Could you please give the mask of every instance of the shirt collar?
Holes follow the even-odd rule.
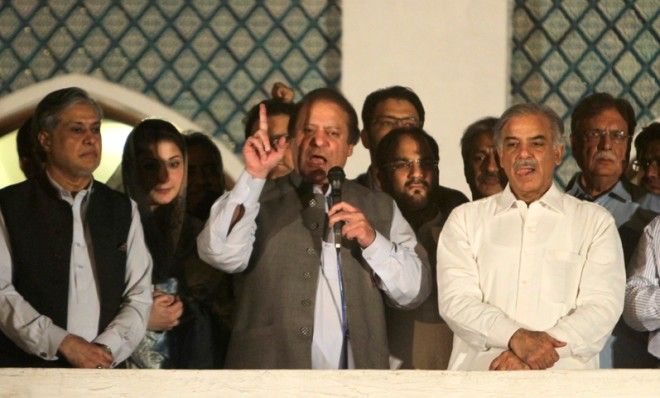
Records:
[[[559,212],[563,212],[563,208],[562,193],[553,182],[548,190],[538,200],[532,203],[540,202],[540,204]],[[509,209],[515,205],[518,201],[515,196],[510,187],[510,184],[508,184],[501,193],[496,195],[500,195],[495,199],[497,204],[496,209],[496,213],[498,213]]]
[[[583,173],[578,173],[567,191],[567,193],[582,200],[593,201],[605,196],[610,197],[624,203],[633,201],[631,195],[625,187],[621,180],[616,183],[612,189],[596,198],[594,198],[587,194],[581,186],[579,182]]]
[[[55,189],[60,198],[61,199],[73,204],[74,198],[70,191],[66,190],[51,177],[51,176],[46,169],[46,175],[50,183]],[[83,199],[92,191],[93,179],[91,179],[87,187],[78,192],[77,195],[82,195]]]

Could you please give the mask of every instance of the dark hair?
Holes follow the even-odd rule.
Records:
[[[487,133],[492,135],[498,119],[490,116],[478,120],[469,125],[464,132],[460,141],[461,151],[465,174],[471,173],[470,155],[474,147],[477,138],[483,134]]]
[[[290,117],[288,130],[290,138],[295,136],[296,123],[298,118],[303,110],[307,111],[309,107],[316,102],[323,101],[327,101],[337,105],[346,113],[348,120],[349,144],[354,145],[358,142],[360,133],[358,125],[357,113],[350,103],[341,93],[334,89],[330,88],[318,88],[306,94],[295,106],[294,114]]]
[[[520,103],[512,106],[503,112],[494,127],[493,131],[495,144],[497,148],[502,148],[502,129],[512,118],[524,115],[539,115],[545,117],[550,123],[552,131],[553,146],[563,145],[563,139],[564,127],[560,117],[550,108],[544,105],[532,103]]]
[[[140,204],[148,193],[143,191],[144,188],[138,178],[137,161],[139,154],[145,151],[149,151],[149,145],[164,141],[169,141],[174,143],[178,147],[182,154],[185,162],[187,157],[186,145],[183,136],[174,125],[167,121],[159,119],[147,119],[140,122],[130,133],[125,144],[122,159],[122,174],[125,192]],[[185,186],[181,189],[185,190]]]
[[[90,105],[95,111],[100,119],[104,116],[101,107],[83,90],[77,87],[69,87],[52,92],[45,96],[39,103],[36,108],[34,116],[34,127],[37,134],[42,131],[46,131],[51,132],[57,127],[60,121],[59,117],[62,111],[74,104],[82,103]]]
[[[33,117],[28,117],[17,131],[16,139],[17,151],[19,159],[19,165],[26,178],[32,178],[41,172],[43,168],[42,165],[45,160],[43,151],[38,150],[37,134],[33,125],[34,124]]]
[[[571,117],[571,135],[576,136],[583,133],[584,123],[588,120],[594,117],[606,109],[615,109],[622,117],[626,122],[628,129],[628,133],[631,137],[634,133],[636,126],[635,112],[630,102],[622,98],[616,98],[608,93],[595,93],[582,99],[577,105],[573,111]],[[628,142],[626,154],[626,160],[629,159],[632,143],[632,138]]]
[[[37,137],[41,131],[51,132],[56,129],[60,122],[60,114],[71,105],[82,103],[89,105],[94,109],[99,119],[103,118],[103,112],[101,108],[83,89],[76,87],[70,87],[51,92],[42,99],[38,104],[34,113],[31,127],[35,138],[35,152],[38,158],[44,161],[47,159],[46,153],[38,142]]]
[[[169,141],[174,143],[182,153],[185,159],[186,155],[186,144],[183,136],[174,125],[167,121],[160,119],[146,119],[139,123],[130,133],[131,137],[136,149],[136,153],[147,150],[149,145],[163,141]]]
[[[188,149],[194,146],[201,147],[208,151],[212,158],[215,169],[213,170],[219,177],[221,181],[221,187],[225,187],[224,170],[223,162],[221,152],[208,135],[198,132],[188,131],[183,135]]]
[[[425,117],[425,111],[420,99],[412,89],[401,86],[393,86],[381,89],[380,89],[369,94],[366,98],[363,105],[361,117],[362,117],[363,128],[368,131],[374,115],[376,107],[382,102],[388,99],[396,99],[408,101],[415,107],[419,117],[419,126],[423,128]]]
[[[247,140],[252,134],[253,124],[259,120],[259,105],[264,103],[268,116],[285,115],[290,117],[293,115],[295,106],[294,104],[275,99],[269,99],[260,102],[251,108],[244,119],[245,126],[244,133]]]
[[[635,139],[634,143],[636,151],[636,157],[639,159],[643,151],[650,146],[653,141],[660,141],[660,122],[653,122],[644,128]]]
[[[420,127],[400,127],[392,130],[380,141],[376,149],[376,154],[375,158],[377,167],[382,167],[391,162],[395,152],[399,146],[401,140],[405,137],[409,137],[418,143],[420,147],[426,147],[430,150],[433,160],[439,161],[439,147],[435,139]]]

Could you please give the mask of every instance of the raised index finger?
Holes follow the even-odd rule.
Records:
[[[267,113],[266,109],[265,104],[261,103],[259,106],[259,129],[257,133],[261,136],[262,141],[264,148],[265,152],[270,152],[271,148],[270,145],[270,141],[268,133],[268,126]]]

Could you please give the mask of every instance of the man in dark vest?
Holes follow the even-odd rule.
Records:
[[[0,190],[0,332],[0,366],[17,367],[59,367],[110,368],[127,358],[144,335],[151,304],[151,258],[145,247],[142,228],[136,206],[124,195],[111,190],[93,179],[92,174],[99,164],[101,155],[101,108],[80,88],[67,88],[50,93],[38,104],[34,117],[34,130],[45,161],[44,170],[26,181]]]
[[[331,206],[328,172],[334,166],[344,166],[359,136],[356,111],[342,95],[332,89],[317,89],[306,95],[297,106],[289,128],[296,171],[284,177],[266,182],[267,173],[280,161],[288,142],[283,136],[273,145],[269,142],[266,110],[261,108],[259,130],[246,141],[243,151],[246,168],[231,192],[226,194],[213,206],[208,223],[198,238],[198,251],[203,260],[225,271],[236,273],[237,309],[226,362],[228,368],[388,368],[390,364],[384,312],[385,302],[402,307],[417,305],[427,297],[430,285],[426,255],[392,199],[384,193],[373,192],[351,181],[345,181],[342,188],[342,201]],[[336,240],[333,225],[343,223]]]

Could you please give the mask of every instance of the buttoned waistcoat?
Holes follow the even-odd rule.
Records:
[[[328,228],[323,195],[312,193],[312,186],[302,182],[300,176],[294,174],[266,183],[260,198],[260,208],[256,221],[256,237],[248,268],[235,276],[237,303],[234,326],[225,364],[227,368],[311,368],[311,348],[313,335],[315,299],[320,267],[323,233]],[[389,366],[383,294],[377,287],[372,272],[356,242],[342,239],[341,256],[350,338],[356,368],[385,368]],[[351,181],[346,181],[343,190],[343,200],[362,210],[374,228],[388,239],[393,216],[393,200],[384,194],[373,192]]]

